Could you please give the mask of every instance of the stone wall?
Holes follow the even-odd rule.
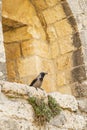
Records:
[[[5,52],[3,42],[3,38],[2,27],[1,16],[2,2],[1,1],[3,0],[0,0],[0,79],[1,79],[5,80],[6,78],[6,68],[5,61],[6,63],[5,56]]]
[[[84,58],[85,68],[87,72],[87,66],[86,68],[87,64],[87,41],[86,37],[87,33],[87,7],[86,9],[87,5],[87,0],[74,0],[76,1],[67,0],[72,11],[74,16],[77,23],[78,28],[80,36],[80,38],[82,43],[81,47],[82,45],[83,56]]]
[[[49,73],[47,77],[45,79],[42,87],[46,89],[46,91],[59,91],[63,93],[65,93],[72,94],[70,84],[72,84],[76,82],[80,82],[86,78],[86,74],[84,62],[83,42],[81,38],[80,37],[78,27],[82,23],[77,22],[77,18],[72,14],[75,14],[75,10],[74,12],[75,7],[73,8],[75,2],[78,6],[77,1],[76,1],[71,4],[71,1],[61,0],[45,0],[47,1],[41,0],[25,0],[25,2],[22,0],[15,0],[17,1],[11,0],[3,0],[2,17],[3,28],[4,34],[4,42],[6,57],[7,72],[8,80],[11,81],[15,81],[17,82],[29,84],[32,80],[39,72],[44,71],[48,72]],[[54,87],[49,87],[52,86]]]

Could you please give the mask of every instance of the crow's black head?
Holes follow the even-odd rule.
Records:
[[[49,73],[41,72],[40,74],[42,78],[47,74]]]

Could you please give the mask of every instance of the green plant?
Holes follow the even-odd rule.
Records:
[[[55,99],[50,96],[48,96],[48,101],[47,105],[44,101],[44,99],[38,99],[34,97],[29,97],[28,101],[32,106],[34,110],[35,114],[35,122],[40,124],[43,125],[45,123],[50,121],[50,119],[60,113],[60,108]]]
[[[61,109],[58,103],[57,102],[53,97],[49,96],[48,97],[48,104],[52,112],[52,115],[53,117],[59,114],[61,110]]]

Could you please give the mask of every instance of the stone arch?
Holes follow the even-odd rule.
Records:
[[[2,21],[3,25],[4,37],[4,41],[6,56],[8,79],[8,80],[13,81],[29,84],[34,77],[41,71],[47,71],[49,74],[47,78],[45,80],[43,86],[48,91],[55,91],[57,90],[62,92],[72,94],[70,84],[72,84],[76,82],[80,82],[86,78],[86,73],[84,65],[84,60],[82,54],[82,44],[75,19],[68,3],[64,0],[24,0],[26,1],[20,0],[6,0],[8,1],[3,0]]]

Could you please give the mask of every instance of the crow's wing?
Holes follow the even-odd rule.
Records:
[[[33,80],[29,86],[33,86],[34,84],[37,80],[37,78]]]

